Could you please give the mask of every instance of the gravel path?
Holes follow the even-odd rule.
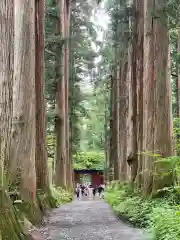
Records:
[[[69,204],[64,205],[59,208],[52,211],[49,216],[45,224],[40,230],[41,234],[43,234],[43,237],[36,237],[37,240],[45,239],[50,240],[142,240],[144,239],[141,231],[137,229],[132,228],[126,224],[120,221],[115,217],[110,208],[105,202],[99,200],[81,201],[76,200]]]

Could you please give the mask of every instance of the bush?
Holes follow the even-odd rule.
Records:
[[[161,207],[158,207],[153,209],[151,216],[151,230],[153,237],[154,240],[179,240],[180,238],[180,213],[176,207],[172,208],[173,207],[169,208],[169,206],[165,206]]]
[[[117,186],[117,183],[116,185],[108,187],[105,194],[105,199],[113,208],[117,216],[122,219],[127,221],[136,226],[143,228],[147,228],[151,233],[153,237],[153,240],[180,240],[180,209],[176,206],[172,206],[172,199],[166,198],[157,198],[155,199],[142,197],[138,192],[132,190],[130,186],[126,184]]]
[[[56,202],[56,206],[58,206],[64,203],[66,203],[71,202],[73,198],[73,194],[68,192],[62,188],[60,187],[57,188],[53,187],[51,189],[52,195]]]

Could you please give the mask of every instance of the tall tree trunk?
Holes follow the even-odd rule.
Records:
[[[60,174],[64,174],[63,175],[59,183],[59,184],[66,186],[69,188],[73,187],[72,186],[72,163],[70,162],[69,143],[69,106],[68,102],[69,98],[69,44],[67,40],[69,35],[70,8],[70,1],[68,0],[59,0],[58,4],[60,9],[60,15],[59,28],[61,32],[61,34],[64,39],[64,45],[62,51],[61,66],[61,83],[59,82],[58,84],[57,97],[57,105],[58,103],[58,96],[61,97],[61,120],[61,124],[60,121],[56,121],[56,126],[58,122],[58,124],[57,128],[63,138],[59,136],[59,144],[63,145],[61,149],[58,150],[60,147],[57,142],[57,164],[59,163],[59,166],[57,165],[57,175],[56,173],[57,179],[60,177]],[[58,156],[58,152],[60,153],[61,151],[61,156]],[[61,96],[58,92],[61,91]],[[60,182],[64,179],[62,184]],[[62,163],[59,162],[60,160]]]
[[[127,128],[128,108],[128,89],[127,78],[128,62],[128,58],[127,49],[128,51],[127,45],[126,47],[124,43],[124,51],[123,55],[124,55],[121,61],[121,70],[119,82],[119,108],[119,127],[118,125],[119,131],[119,139],[120,137],[119,145],[119,152],[120,170],[120,178],[118,178],[122,181],[125,181],[127,178],[127,132]]]
[[[167,157],[172,156],[173,152],[172,135],[172,93],[170,75],[170,54],[169,37],[169,33],[167,23],[167,17],[164,13],[162,8],[166,5],[166,1],[155,0],[155,5],[156,3],[155,10],[156,12],[160,11],[164,20],[159,19],[154,19],[154,33],[155,39],[154,52],[156,53],[156,57],[154,59],[154,72],[155,88],[156,86],[155,93],[155,127],[156,125],[155,132],[155,153],[157,150],[162,157]],[[160,178],[156,179],[156,175],[154,176],[153,191],[163,187],[171,185],[173,180],[171,175],[164,177],[161,181]],[[158,174],[162,174],[163,169],[165,171],[167,170],[160,163],[159,169],[157,169]],[[155,167],[158,168],[158,165]]]
[[[162,9],[157,9],[158,1],[151,0],[151,1],[144,0],[144,14],[145,18],[144,25],[144,63],[143,92],[143,114],[144,112],[143,120],[144,124],[143,128],[144,144],[144,152],[146,153],[143,159],[143,188],[146,193],[151,193],[152,190],[156,190],[157,188],[165,186],[172,183],[171,176],[165,177],[163,179],[157,178],[153,176],[154,169],[154,160],[157,158],[153,155],[159,153],[163,157],[172,156],[172,121],[171,98],[171,89],[169,71],[169,41],[168,30],[165,17],[165,21],[161,21],[161,19],[152,17],[149,12],[149,8],[155,11]],[[161,166],[156,165],[156,176],[161,169]]]
[[[66,174],[67,186],[70,190],[72,187],[72,161],[71,163],[72,158],[70,158],[70,154],[69,149],[70,145],[69,144],[69,130],[70,132],[69,125],[69,42],[68,37],[69,39],[70,21],[70,13],[71,5],[70,7],[71,1],[69,0],[65,0],[64,5],[64,18],[65,18],[64,22],[65,26],[64,29],[65,33],[64,33],[66,40],[64,47],[64,69],[65,87],[65,97],[66,121],[66,164],[67,162],[66,170]]]
[[[36,197],[36,182],[35,159],[36,136],[35,132],[35,71],[35,1],[33,0],[17,0],[15,6],[15,33],[14,50],[14,70],[13,103],[14,104],[13,111],[13,131],[12,146],[14,162],[19,162],[21,189],[22,197],[27,201],[35,201]]]
[[[12,134],[12,104],[13,82],[13,46],[14,36],[13,13],[13,0],[7,0],[9,1],[2,0],[0,3],[0,49],[1,47],[0,56],[0,122],[1,120],[0,129],[0,182],[0,188],[4,186],[4,181],[5,173],[8,173],[7,177],[10,181],[11,174],[13,174],[16,172],[16,168],[12,168],[12,161],[10,158],[10,150]]]
[[[114,109],[114,97],[113,93],[114,87],[114,78],[115,77],[111,76],[110,83],[110,114],[109,127],[110,131],[109,146],[109,181],[115,180],[114,179],[114,151],[115,153],[114,148],[114,143],[113,139],[114,127],[113,121]]]
[[[44,73],[45,69],[44,62],[44,9],[45,5],[44,4],[44,0],[36,0],[35,13],[36,34],[35,38],[36,50],[35,79],[36,99],[36,167],[37,183],[37,187],[41,189],[45,189],[45,188],[49,187],[48,174],[47,158],[46,141],[46,135],[45,112],[45,98],[44,93],[45,89],[44,82]]]
[[[130,32],[129,24],[129,20],[128,16],[124,16],[125,21],[124,22],[120,22],[119,30],[119,34],[118,38],[120,43],[120,50],[118,55],[120,68],[119,69],[119,82],[118,86],[119,92],[119,102],[118,115],[119,121],[118,126],[119,144],[118,142],[119,162],[119,172],[120,170],[119,178],[122,182],[127,180],[127,171],[128,169],[127,164],[128,138],[127,140],[128,134],[128,124],[127,126],[128,120],[129,96],[128,75],[129,68],[128,70],[128,47],[129,43],[128,41]],[[122,5],[121,7],[123,8],[124,12],[126,12],[128,1],[124,0]]]
[[[12,204],[7,193],[7,188],[9,183],[11,184],[13,180],[12,176],[15,176],[16,170],[16,163],[14,168],[13,161],[12,157],[10,153],[11,149],[12,129],[12,101],[13,89],[14,53],[13,55],[14,45],[14,0],[2,0],[0,3],[0,123],[1,121],[0,128],[0,184],[0,239],[7,240],[9,239],[20,240],[22,239],[22,230],[19,223],[16,218],[13,208]]]
[[[132,93],[132,150],[130,158],[129,158],[131,162],[131,179],[133,183],[136,179],[138,167],[138,159],[137,155],[138,151],[137,138],[137,79],[138,81],[137,76],[137,52],[136,48],[137,42],[137,13],[135,10],[135,19],[132,27],[133,31],[133,35],[132,52],[132,58],[131,62],[132,66],[131,71],[132,69],[131,79],[131,83],[132,89],[131,87]],[[136,0],[134,2],[134,4],[136,4]]]
[[[55,181],[57,186],[66,187],[66,102],[65,104],[66,98],[66,90],[64,72],[64,50],[62,50],[62,46],[60,43],[57,47],[56,72],[57,83],[56,100],[56,117],[55,121],[56,141],[56,152],[55,156],[56,162],[56,177]],[[60,14],[59,18],[57,22],[57,35],[64,37],[64,0],[58,0],[57,2],[57,6],[58,6],[60,10]],[[63,41],[67,41],[64,38]]]
[[[114,109],[113,114],[113,133],[114,157],[114,180],[119,180],[120,178],[120,167],[119,150],[119,144],[120,146],[119,139],[120,141],[119,134],[119,106],[120,94],[119,90],[120,78],[120,68],[118,64],[115,71],[114,86],[113,93],[114,97],[114,101],[113,105]]]
[[[136,180],[139,187],[141,187],[142,183],[142,160],[143,144],[144,140],[143,131],[143,78],[144,74],[143,70],[143,60],[144,36],[144,0],[136,0],[136,9],[137,33],[136,52],[136,71],[137,87],[137,138],[137,146],[138,150],[137,155],[138,163],[137,176]]]
[[[178,70],[178,76],[176,80],[176,92],[177,90],[176,95],[176,104],[177,102],[176,110],[176,114],[177,118],[180,118],[180,58],[178,58],[177,68]],[[180,27],[178,30],[178,43],[177,52],[180,53]]]
[[[60,79],[58,80],[56,96],[56,115],[55,122],[56,142],[56,151],[55,155],[56,169],[55,167],[56,173],[55,182],[57,186],[66,187],[66,146],[65,141],[66,137],[65,126],[65,102],[64,104],[65,99],[65,95],[64,82],[63,77],[60,81]],[[58,73],[59,67],[59,63],[57,67],[56,68]],[[61,51],[56,51],[59,52],[61,55]]]
[[[104,139],[105,137],[104,143],[104,147],[105,161],[105,165],[104,170],[105,168],[104,175],[104,180],[106,184],[108,180],[109,167],[109,163],[108,148],[108,112],[107,105],[105,102],[105,109],[104,124]]]

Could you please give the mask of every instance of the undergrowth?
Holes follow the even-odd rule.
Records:
[[[73,194],[70,193],[61,188],[55,188],[53,185],[50,190],[46,191],[38,190],[37,193],[37,199],[36,203],[28,203],[20,199],[20,197],[17,193],[15,197],[19,199],[11,199],[6,191],[0,191],[0,230],[0,240],[24,240],[27,236],[26,224],[29,222],[32,224],[36,224],[41,221],[44,214],[47,209],[55,208],[64,203],[71,202]]]
[[[134,191],[130,185],[126,184],[116,184],[114,185],[108,186],[105,195],[105,199],[113,208],[117,216],[122,219],[129,222],[134,226],[147,229],[151,234],[153,240],[180,240],[180,214],[179,199],[177,195],[171,193],[171,197],[167,196],[163,198],[144,198],[138,191]]]

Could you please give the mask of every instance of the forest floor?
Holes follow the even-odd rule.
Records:
[[[35,240],[99,240],[142,240],[144,239],[142,231],[138,229],[133,228],[126,224],[116,218],[108,205],[102,200],[97,199],[95,200],[76,200],[71,203],[63,205],[59,208],[55,209],[48,215],[43,224],[40,228],[35,230],[32,234]]]

